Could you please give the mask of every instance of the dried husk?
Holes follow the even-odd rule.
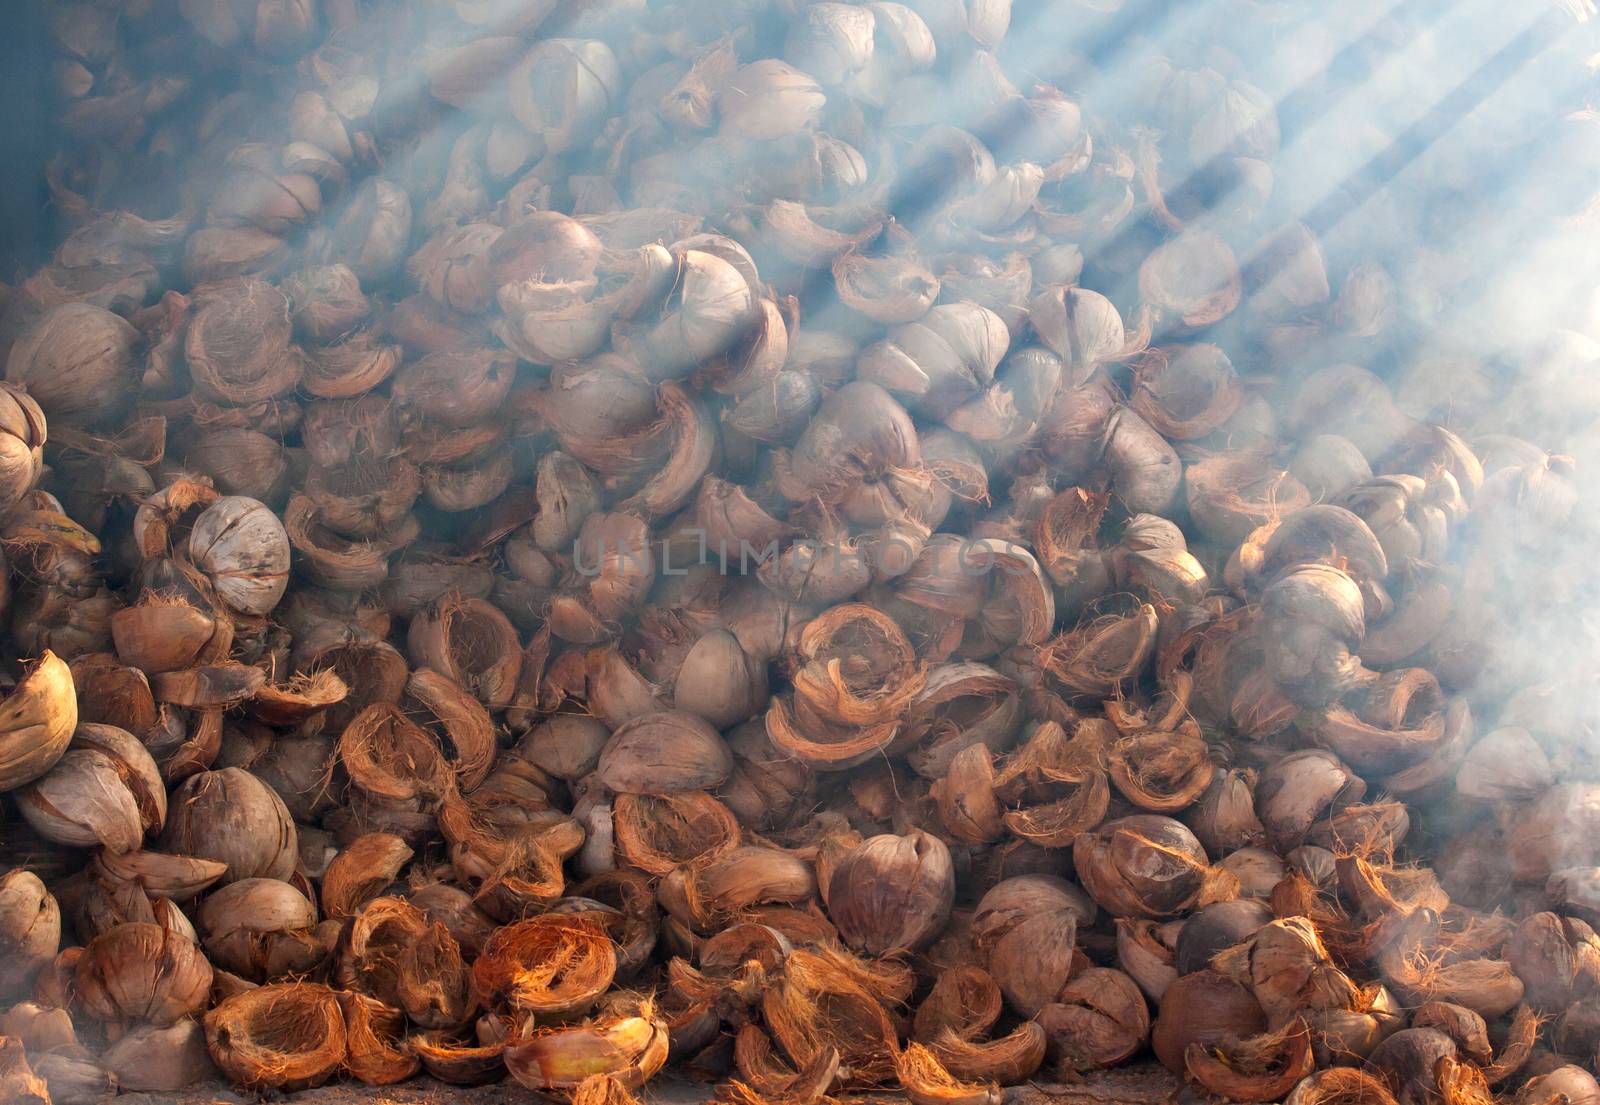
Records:
[[[166,1027],[204,1008],[212,984],[213,968],[190,937],[150,923],[122,923],[90,941],[75,968],[73,983],[76,1006],[95,1019],[108,1024],[149,1024]]]
[[[46,839],[76,847],[102,846],[110,853],[126,853],[138,849],[145,835],[160,830],[168,813],[165,785],[154,758],[132,734],[114,726],[86,723],[79,726],[66,754],[46,775],[16,792],[19,813]]]
[[[262,280],[247,277],[210,286],[196,301],[185,337],[185,355],[199,397],[227,406],[244,406],[282,396],[294,388],[300,378],[301,356],[291,345],[292,331],[288,300],[282,292]]]
[[[520,1084],[537,1091],[575,1091],[586,1078],[598,1074],[610,1075],[627,1090],[636,1090],[665,1064],[669,1048],[668,1027],[648,997],[627,1003],[615,1013],[605,1014],[584,1025],[538,1029],[533,1034],[509,1043],[503,1056],[507,1069]]]
[[[762,995],[761,1009],[768,1028],[793,1063],[802,1068],[814,1062],[829,1049],[836,1050],[849,1074],[847,1084],[872,1085],[892,1077],[896,1032],[876,990],[851,965],[850,959],[836,952],[797,948],[787,961],[781,978]]]
[[[1439,1075],[1455,1060],[1457,1049],[1450,1037],[1434,1028],[1408,1028],[1396,1033],[1380,1044],[1364,1066],[1366,1073],[1377,1076],[1394,1094],[1395,1098],[1408,1105],[1442,1096]]]
[[[451,1085],[470,1086],[489,1084],[503,1079],[505,1072],[503,1053],[505,1043],[504,1039],[480,1044],[477,1037],[445,1031],[431,1031],[411,1037],[411,1044],[426,1071],[431,1077]]]
[[[1264,925],[1274,919],[1272,911],[1264,902],[1248,899],[1238,899],[1212,904],[1199,909],[1187,919],[1178,935],[1175,965],[1180,976],[1212,965],[1217,954],[1251,938]]]
[[[1146,603],[1125,616],[1107,615],[1080,623],[1078,627],[1047,642],[1039,650],[1039,662],[1042,669],[1071,696],[1111,697],[1121,688],[1139,678],[1154,655],[1159,624],[1154,606]]]
[[[126,413],[138,391],[137,353],[140,339],[136,330],[119,316],[89,303],[69,303],[51,308],[30,324],[12,345],[6,367],[6,381],[25,389],[47,418],[65,425],[93,426],[110,425]]]
[[[999,1018],[1002,1008],[1002,995],[992,976],[978,966],[962,965],[939,975],[928,995],[917,1008],[911,1032],[915,1039],[932,1045],[947,1032],[964,1042],[986,1036]]]
[[[424,1028],[441,1029],[460,1025],[478,1005],[471,991],[471,976],[458,942],[443,922],[431,922],[422,936],[400,951],[396,992],[401,1007],[412,1022]]]
[[[200,906],[199,917],[206,952],[216,966],[248,981],[263,982],[291,975],[307,975],[326,961],[333,947],[311,931],[318,921],[315,905],[295,886],[273,879],[246,879],[233,882],[209,895]]]
[[[816,897],[818,877],[811,864],[788,852],[771,847],[743,844],[704,864],[679,867],[661,880],[656,896],[663,909],[683,923],[702,930],[713,931],[731,917],[760,904],[804,905]]]
[[[1116,942],[1118,967],[1133,980],[1150,1000],[1159,1003],[1168,986],[1180,976],[1175,964],[1177,933],[1181,933],[1182,922],[1169,922],[1162,924],[1148,920],[1119,918],[1116,922],[1117,937]]]
[[[983,1042],[966,1041],[948,1032],[928,1044],[929,1048],[953,1077],[975,1081],[990,1081],[1005,1085],[1012,1085],[1026,1080],[1043,1065],[1047,1048],[1047,1033],[1038,1023],[1027,1020],[1006,1036]]]
[[[494,764],[497,749],[494,724],[487,710],[462,684],[426,667],[419,667],[407,680],[404,707],[415,720],[435,734],[461,789],[470,792],[484,781]]]
[[[1081,833],[1074,843],[1074,865],[1090,896],[1117,916],[1157,918],[1169,916],[1194,904],[1204,896],[1220,892],[1203,848],[1186,827],[1172,819],[1154,815],[1136,815],[1107,822],[1092,833]]]
[[[188,554],[194,565],[206,573],[218,597],[232,609],[242,614],[265,615],[277,605],[287,586],[291,544],[282,522],[263,502],[242,496],[226,496],[215,501],[196,519],[188,543]]]
[[[492,936],[471,969],[474,991],[485,1001],[504,1002],[512,1008],[546,1016],[580,1014],[592,1009],[611,984],[618,967],[614,945],[600,924],[586,916],[547,916],[531,918],[501,929]]]
[[[404,802],[415,799],[436,800],[445,794],[451,782],[451,773],[437,745],[428,734],[408,718],[398,707],[384,703],[376,703],[366,708],[346,726],[338,742],[338,757],[353,784],[374,798],[388,802]]]
[[[946,925],[954,901],[955,875],[949,850],[941,840],[915,830],[906,836],[882,835],[865,840],[842,859],[830,878],[827,894],[829,913],[848,946],[879,957],[895,949],[916,949],[931,942]]]
[[[197,1020],[185,1020],[166,1027],[140,1026],[110,1045],[99,1059],[123,1092],[172,1093],[183,1091],[215,1077],[217,1072],[207,1050],[203,1029]]]
[[[980,899],[974,915],[973,931],[978,952],[986,957],[988,970],[1014,1009],[1030,1017],[1058,996],[1073,970],[1076,935],[1080,923],[1086,927],[1094,920],[1095,907],[1078,888],[1057,877],[1045,875],[1021,875],[1000,881]]]
[[[933,273],[918,263],[913,257],[899,256],[869,257],[857,252],[847,252],[833,260],[832,271],[840,301],[847,307],[878,323],[893,325],[909,323],[922,317],[939,297],[940,281]]]
[[[1248,983],[1273,1029],[1281,1028],[1303,1011],[1357,1008],[1360,997],[1358,986],[1333,963],[1312,922],[1301,916],[1272,921],[1256,930],[1247,943],[1237,945],[1213,961],[1214,968]]]
[[[931,794],[938,805],[940,818],[946,830],[954,837],[975,844],[993,843],[1001,837],[1004,827],[1002,819],[1005,812],[996,794],[992,755],[982,743],[967,746],[952,759],[944,777],[934,782]]]
[[[408,647],[413,663],[436,671],[468,689],[492,709],[507,707],[514,696],[522,659],[521,643],[513,626],[501,611],[485,600],[448,593],[412,621],[408,634]]]
[[[911,407],[939,419],[992,384],[995,370],[1009,349],[1010,336],[1003,320],[993,312],[970,302],[935,306],[916,321],[896,327],[884,341],[862,352],[858,377],[903,396]]]
[[[614,802],[613,822],[619,858],[651,875],[661,876],[688,862],[710,862],[733,848],[740,840],[740,827],[732,812],[722,803],[705,792],[688,791],[659,795],[619,793]]]
[[[875,478],[897,468],[914,468],[921,460],[917,431],[908,412],[883,388],[868,381],[852,381],[825,399],[789,454],[789,475],[798,489],[836,500],[864,478]]]
[[[1210,785],[1216,769],[1204,740],[1196,733],[1151,730],[1119,737],[1107,750],[1108,774],[1123,797],[1140,809],[1158,813],[1174,813],[1191,806]]]
[[[56,956],[60,944],[61,916],[57,902],[37,876],[27,870],[13,869],[0,876],[0,997],[9,999],[27,990],[38,972]]]
[[[613,791],[634,794],[660,794],[711,789],[721,784],[732,769],[732,757],[718,733],[699,717],[676,711],[659,711],[635,716],[620,726],[612,735],[600,755],[596,769],[596,778]]]
[[[1382,1080],[1358,1068],[1335,1066],[1317,1071],[1301,1081],[1285,1100],[1286,1105],[1394,1105],[1395,1099]]]
[[[1190,1043],[1186,1063],[1188,1073],[1209,1091],[1235,1101],[1272,1101],[1280,1099],[1312,1071],[1314,1066],[1310,1030],[1304,1021],[1297,1020],[1277,1031],[1246,1039],[1221,1043],[1208,1048]]]
[[[207,1046],[218,1068],[233,1082],[243,1087],[293,1090],[322,1084],[339,1071],[348,1054],[348,1040],[338,994],[327,987],[310,983],[278,983],[240,992],[223,1000],[204,1016]]]
[[[1162,1065],[1175,1073],[1186,1071],[1188,1050],[1193,1046],[1212,1047],[1231,1039],[1247,1038],[1267,1031],[1266,1017],[1247,987],[1208,969],[1183,976],[1171,984],[1163,996],[1151,1036],[1152,1049]]]
[[[963,1082],[953,1076],[946,1070],[932,1051],[920,1044],[914,1042],[894,1054],[895,1073],[901,1087],[914,1105],[998,1105],[1002,1094],[998,1086]]]
[[[30,1067],[22,1041],[13,1036],[0,1036],[0,1092],[4,1092],[8,1100],[13,1101],[20,1105],[51,1105],[52,1099],[46,1082]]]
[[[257,777],[237,767],[206,771],[187,777],[171,794],[166,826],[159,840],[164,851],[228,864],[222,883],[257,877],[287,879],[293,872],[298,859],[298,840],[295,826],[282,800]]]
[[[1241,451],[1215,454],[1189,467],[1186,473],[1187,500],[1192,519],[1201,532],[1226,547],[1237,545],[1259,526],[1310,505],[1310,494],[1292,475],[1271,466],[1267,458],[1255,453]]]
[[[1304,750],[1284,757],[1263,771],[1256,789],[1256,810],[1274,847],[1285,852],[1303,843],[1317,821],[1361,799],[1366,791],[1366,784],[1331,753],[1319,750]]]
[[[0,790],[12,790],[47,773],[63,756],[77,727],[78,711],[71,673],[65,661],[46,650],[0,705]]]
[[[226,873],[227,865],[220,861],[182,855],[173,855],[151,851],[136,851],[120,854],[102,850],[96,852],[90,867],[90,874],[108,883],[136,883],[150,893],[181,904],[187,902],[212,885]]]
[[[587,141],[611,113],[612,104],[621,94],[622,78],[615,55],[604,42],[574,38],[549,38],[538,43],[510,70],[510,108],[517,121],[550,152],[559,153]]]
[[[673,703],[676,709],[700,716],[719,730],[728,728],[755,715],[769,699],[765,666],[756,662],[741,646],[734,634],[725,630],[714,630],[700,638],[685,655],[674,682]]]
[[[404,840],[390,833],[370,833],[362,836],[341,850],[330,863],[321,880],[320,899],[324,913],[332,919],[352,916],[368,901],[384,893],[397,878],[414,853]]]
[[[1191,328],[1200,328],[1215,324],[1232,313],[1239,303],[1242,295],[1240,270],[1232,250],[1220,236],[1209,230],[1189,229],[1150,252],[1139,269],[1139,289],[1145,303]]]
[[[1048,1037],[1047,1057],[1065,1073],[1101,1069],[1119,1065],[1143,1047],[1149,1031],[1149,1016],[1143,996],[1132,979],[1122,972],[1106,968],[1092,967],[1072,977],[1056,1000],[1042,1009],[1036,1018]]]

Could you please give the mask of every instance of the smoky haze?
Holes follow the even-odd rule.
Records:
[[[1148,369],[1200,345],[1224,350],[1244,397],[1238,415],[1168,452],[1190,472],[1213,451],[1265,449],[1275,470],[1298,472],[1316,435],[1344,437],[1380,477],[1367,500],[1401,601],[1443,581],[1456,645],[1438,660],[1447,694],[1470,705],[1478,733],[1523,732],[1481,746],[1516,769],[1497,812],[1510,819],[1554,784],[1600,781],[1600,361],[1600,22],[1588,1],[1277,0],[918,0],[939,52],[931,64],[913,63],[879,14],[876,68],[853,69],[820,23],[843,5],[747,0],[541,4],[534,0],[322,0],[308,38],[268,39],[236,0],[130,0],[125,5],[46,3],[40,26],[19,24],[0,63],[25,105],[0,126],[0,155],[23,167],[0,195],[0,258],[19,283],[70,233],[82,254],[115,210],[229,233],[215,254],[169,250],[129,314],[221,275],[260,274],[287,286],[302,269],[347,262],[392,333],[446,265],[428,251],[458,231],[543,210],[614,219],[650,208],[640,245],[709,231],[749,245],[789,332],[789,350],[835,397],[858,370],[918,398],[917,426],[988,427],[978,397],[1006,424],[978,446],[946,433],[940,460],[979,454],[991,469],[986,492],[956,492],[942,530],[987,539],[1031,534],[1042,500],[1092,477],[1110,497],[1110,539],[1163,513],[1193,533],[1182,490],[1159,507],[1140,505],[1122,482],[1039,446],[1036,425],[1109,383],[1126,396]],[[1010,341],[969,394],[882,349],[888,326],[839,294],[838,260],[913,259],[944,279],[943,305],[981,286],[1006,333],[973,335],[974,360]],[[537,315],[548,284],[584,282],[537,272],[524,307],[543,329],[501,317],[470,332],[519,356],[518,388],[493,415],[515,424],[505,466],[524,490],[560,435],[531,400],[558,366],[620,349],[661,358],[662,334],[637,318],[605,319],[582,356],[539,358],[532,346],[581,340],[576,314]],[[772,514],[829,527],[816,546],[855,559],[868,526],[774,463],[752,436],[726,434],[703,469],[753,490]],[[418,506],[415,538],[466,559],[505,541],[501,518],[480,503],[459,512],[430,500]],[[318,206],[256,236],[239,194],[241,172],[273,178],[281,169],[317,179]],[[663,448],[630,470],[621,437],[595,446],[589,490],[650,513],[650,480],[673,473]],[[570,592],[628,563],[632,545],[573,532],[540,552]],[[822,85],[794,84],[735,126],[737,64],[782,57]],[[1418,819],[1418,855],[1472,830],[1484,851],[1504,846],[1483,802],[1460,801]],[[880,525],[851,572],[886,586],[917,559],[928,536]],[[712,546],[687,492],[654,515],[639,543]],[[1600,885],[1600,850],[1578,836],[1557,850],[1572,895]],[[1214,536],[1190,541],[1215,591],[1224,589],[1232,549]],[[520,79],[513,66],[553,39],[576,61]],[[1127,598],[1094,604],[1054,594],[1058,632]],[[1049,287],[1072,319],[1058,342],[1029,296]],[[693,414],[720,433],[735,405],[711,385]],[[768,562],[786,536],[738,546],[736,576]],[[982,570],[1042,579],[1034,560],[994,556]],[[30,319],[18,294],[0,324],[8,343]],[[534,136],[525,120],[559,101],[568,115]],[[1115,308],[1092,334],[1083,292]],[[1064,363],[1059,387],[1039,365],[1046,344]],[[1005,276],[1021,267],[1023,293],[1006,298]],[[917,466],[887,461],[883,484]],[[482,58],[449,52],[489,41]],[[332,27],[326,46],[297,52]]]

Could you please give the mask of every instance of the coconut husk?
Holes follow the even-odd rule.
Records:
[[[913,1042],[894,1055],[895,1074],[912,1105],[997,1105],[1002,1098],[998,1085],[961,1082],[946,1070],[932,1051],[920,1044]]]
[[[418,668],[407,680],[405,704],[411,719],[437,733],[447,761],[455,773],[456,783],[463,792],[470,792],[484,782],[494,764],[497,748],[494,724],[486,708],[459,683],[428,668]]]
[[[802,721],[816,717],[840,726],[861,727],[882,724],[901,715],[926,678],[916,665],[914,653],[903,632],[882,612],[860,603],[835,607],[807,624],[796,647],[801,667],[793,674],[797,712]]]
[[[545,1016],[578,1014],[592,1008],[613,982],[618,961],[613,943],[601,924],[584,916],[549,915],[531,918],[496,931],[472,967],[473,986],[484,1001],[503,1001],[513,1009]]]
[[[430,926],[423,914],[408,902],[394,897],[379,897],[367,902],[353,918],[342,940],[332,978],[342,988],[368,994],[387,1006],[400,1007],[401,965],[405,950],[423,938]]]
[[[562,863],[583,844],[585,830],[572,819],[544,813],[535,820],[498,823],[493,810],[453,797],[447,797],[439,809],[438,826],[451,846],[451,861],[459,883],[473,891],[475,902],[490,915],[504,919],[515,918],[531,906],[548,904],[563,895],[566,884]]]
[[[1205,741],[1195,732],[1150,731],[1126,735],[1114,741],[1107,750],[1108,775],[1123,797],[1141,809],[1159,813],[1173,813],[1192,805],[1209,786],[1216,770]]]
[[[324,913],[332,919],[353,916],[365,903],[378,896],[397,879],[401,871],[415,853],[400,837],[387,833],[371,833],[362,836],[340,851],[329,864],[321,880],[321,902]]]
[[[364,994],[341,993],[336,996],[344,1018],[347,1049],[343,1070],[363,1083],[376,1086],[389,1085],[408,1079],[420,1069],[421,1063],[410,1043],[404,1036],[406,1021],[402,1011],[388,1006]]]
[[[964,1040],[948,1031],[929,1044],[929,1049],[953,1077],[974,1081],[1014,1085],[1032,1076],[1044,1064],[1047,1048],[1047,1034],[1039,1023],[1029,1021],[1022,1024],[1006,1036],[983,1042]]]
[[[823,1098],[838,1078],[841,1062],[838,1050],[830,1047],[823,1048],[812,1061],[797,1068],[792,1067],[775,1054],[771,1037],[755,1024],[746,1024],[739,1029],[734,1041],[734,1063],[748,1091],[760,1099],[804,1102]]]
[[[258,720],[265,724],[283,728],[291,728],[343,701],[349,693],[349,688],[335,672],[325,669],[314,673],[293,675],[283,683],[263,685],[250,701],[250,713]]]
[[[0,704],[0,790],[13,790],[45,774],[65,753],[78,721],[78,709],[69,666],[53,653],[46,651],[40,659],[29,667],[10,695]]]
[[[314,501],[305,494],[291,495],[283,515],[283,524],[296,556],[296,567],[299,574],[317,585],[338,591],[358,591],[380,587],[387,575],[389,556],[417,536],[415,522],[409,515],[381,538],[353,539],[339,535],[324,522]]]
[[[320,1085],[338,1072],[348,1054],[345,1020],[337,993],[324,986],[308,983],[280,983],[246,990],[228,997],[204,1016],[207,1045],[216,1064],[229,1079],[244,1088],[290,1090]]]
[[[1234,1101],[1251,1102],[1279,1100],[1315,1069],[1310,1030],[1303,1020],[1296,1019],[1277,1031],[1241,1040],[1229,1041],[1207,1047],[1199,1043],[1190,1043],[1185,1056],[1187,1072],[1209,1091]]]
[[[543,1028],[508,1045],[505,1052],[506,1068],[519,1083],[537,1091],[575,1091],[585,1079],[596,1074],[609,1074],[630,1091],[638,1088],[663,1067],[669,1051],[669,1030],[650,999],[646,998],[633,1002],[618,1002],[623,1009],[580,1026]]]
[[[487,1044],[461,1039],[458,1034],[447,1031],[423,1032],[412,1038],[412,1046],[427,1073],[434,1078],[451,1085],[468,1086],[484,1085],[499,1081],[505,1074],[503,1055],[506,1041],[502,1040]]]
[[[1046,643],[1039,648],[1039,666],[1069,694],[1101,698],[1108,697],[1137,678],[1143,671],[1154,654],[1159,622],[1154,606],[1145,604],[1126,616],[1108,614],[1082,623],[1077,628]]]
[[[613,817],[618,853],[626,862],[651,875],[665,875],[684,863],[709,862],[730,851],[740,841],[740,825],[726,805],[704,792],[688,791],[658,796],[621,794],[615,799]]]
[[[338,755],[353,784],[377,799],[399,802],[420,798],[437,799],[446,793],[452,778],[448,766],[434,741],[396,706],[378,703],[367,707],[348,724],[338,742]]]
[[[892,1054],[898,1037],[893,1025],[876,992],[844,966],[840,958],[798,948],[786,961],[783,975],[762,997],[762,1011],[769,1030],[793,1063],[805,1066],[815,1061],[829,1049],[837,1050],[849,1073],[849,1085],[876,1085],[893,1076]]]
[[[986,1035],[1001,1015],[1003,1001],[1000,988],[985,969],[965,964],[940,975],[927,996],[918,1007],[912,1023],[913,1037],[929,1044],[947,1032],[966,1042]]]

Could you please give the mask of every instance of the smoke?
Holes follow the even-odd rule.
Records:
[[[829,88],[814,123],[780,139],[753,141],[660,117],[661,97],[718,67],[719,48],[745,60],[798,55],[791,32],[810,4],[720,0],[556,5],[539,25],[539,40],[601,38],[613,45],[621,83],[588,64],[579,94],[599,98],[596,120],[564,148],[539,151],[509,113],[505,74],[490,67],[446,108],[432,90],[439,53],[474,37],[523,34],[537,3],[415,3],[327,4],[357,18],[325,49],[292,65],[239,65],[233,48],[181,50],[192,34],[148,19],[126,30],[148,65],[179,65],[183,95],[132,133],[69,141],[58,178],[82,184],[91,204],[202,218],[228,178],[216,170],[237,146],[253,142],[278,158],[286,133],[308,142],[300,97],[322,96],[353,142],[344,187],[327,187],[320,219],[288,240],[298,260],[319,263],[348,253],[369,177],[394,183],[410,197],[412,248],[457,224],[541,206],[588,214],[639,206],[679,207],[754,246],[764,275],[797,297],[802,340],[837,335],[845,347],[882,336],[836,296],[828,266],[809,263],[788,233],[859,236],[873,254],[908,253],[942,276],[965,257],[1021,255],[1046,272],[1040,233],[1076,247],[1082,263],[1051,255],[1055,270],[1111,299],[1131,335],[1148,326],[1152,345],[1215,342],[1286,437],[1325,430],[1296,403],[1309,379],[1352,363],[1382,381],[1403,419],[1442,422],[1485,460],[1482,488],[1457,487],[1472,509],[1462,513],[1433,490],[1412,496],[1420,516],[1444,518],[1448,537],[1397,568],[1400,587],[1419,577],[1448,579],[1476,656],[1451,656],[1482,730],[1494,727],[1508,701],[1560,702],[1562,711],[1516,712],[1557,766],[1589,781],[1600,724],[1600,531],[1600,232],[1600,116],[1592,102],[1600,26],[1587,2],[1507,4],[1502,0],[1344,0],[1335,4],[1244,0],[918,0],[940,50],[936,63]],[[1179,229],[1225,242],[1243,275],[1241,304],[1213,325],[1196,326],[1150,305],[1140,264]],[[1024,386],[1022,326],[994,375],[1026,423],[1054,396]],[[994,483],[988,517],[1005,516],[1038,474],[1026,471],[1016,490]],[[772,200],[802,202],[811,227],[777,226]],[[449,10],[494,11],[497,20],[464,29]],[[377,291],[395,299],[411,290],[402,274]],[[1331,405],[1363,409],[1347,384]],[[41,143],[33,132],[8,137],[10,148]],[[1377,459],[1398,441],[1363,445]]]

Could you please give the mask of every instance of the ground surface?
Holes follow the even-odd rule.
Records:
[[[340,1083],[275,1099],[285,1105],[526,1105],[542,1098],[509,1080],[496,1085],[468,1089],[446,1085],[427,1078],[419,1078],[394,1087],[370,1087]],[[1075,1085],[1039,1082],[1007,1089],[1004,1105],[1163,1105],[1175,1096],[1179,1083],[1169,1073],[1153,1064],[1095,1075]],[[181,1095],[125,1094],[114,1099],[116,1105],[253,1105],[263,1099],[219,1085]],[[709,1098],[713,1088],[677,1081],[653,1082],[640,1097],[649,1105],[698,1105]],[[865,1105],[880,1102],[904,1103],[897,1094],[851,1096],[848,1101]]]

